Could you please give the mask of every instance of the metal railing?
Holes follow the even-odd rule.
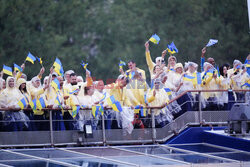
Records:
[[[149,113],[151,113],[151,118],[140,118],[145,121],[149,120],[149,126],[144,128],[139,129],[135,129],[130,133],[126,132],[126,130],[121,128],[113,129],[109,129],[105,128],[107,121],[112,121],[116,119],[108,119],[103,115],[100,116],[99,123],[99,128],[93,131],[93,137],[89,137],[85,136],[86,131],[78,130],[69,130],[57,131],[53,130],[53,122],[61,120],[52,120],[52,111],[58,111],[58,109],[45,108],[44,111],[48,111],[49,115],[49,119],[45,121],[49,124],[49,130],[45,131],[26,131],[4,132],[0,132],[0,147],[19,147],[42,146],[48,146],[50,147],[64,145],[104,145],[127,144],[135,144],[158,143],[162,143],[164,142],[173,136],[179,133],[187,127],[191,125],[201,125],[199,126],[207,125],[211,126],[215,125],[220,126],[227,126],[228,115],[229,111],[202,111],[201,98],[199,95],[199,111],[190,111],[186,112],[171,122],[160,128],[156,126],[154,110],[159,109],[166,107],[166,105],[159,106],[155,106],[147,107]],[[168,105],[169,104],[175,101],[184,95],[189,92],[196,92],[201,96],[201,92],[218,92],[229,91],[227,90],[196,90],[194,91],[190,90],[184,92],[177,96],[173,99],[169,101]],[[245,96],[249,90],[234,90],[237,91],[245,92]],[[9,111],[10,109],[6,108],[2,108],[0,111]],[[105,108],[105,111],[110,109],[109,108]],[[19,111],[15,110],[11,109],[11,111]],[[36,122],[35,120],[30,122]]]

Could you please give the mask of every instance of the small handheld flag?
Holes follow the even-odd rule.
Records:
[[[120,69],[124,68],[122,67],[126,65],[126,63],[124,61],[120,60],[119,67]]]
[[[12,76],[12,68],[5,65],[3,65],[3,72],[8,75]]]
[[[21,67],[14,63],[14,71],[17,71],[22,72],[23,70]]]
[[[79,111],[80,107],[81,106],[73,106],[72,109],[72,116],[74,119],[77,115]]]
[[[29,52],[25,61],[25,62],[28,61],[32,63],[33,65],[36,60],[36,58]]]
[[[84,61],[81,62],[83,63],[80,63],[85,70],[87,70],[87,67],[88,63],[84,63]]]
[[[22,98],[18,103],[18,104],[21,109],[24,109],[27,105],[27,103],[25,98]]]
[[[153,34],[149,40],[150,41],[154,43],[155,44],[159,44],[160,38],[158,35],[154,34],[154,36]]]
[[[178,50],[175,45],[173,41],[171,44],[167,46],[167,51],[171,54],[178,53]]]
[[[164,88],[165,92],[170,96],[172,91],[170,91],[172,90],[168,88]]]
[[[219,42],[217,41],[219,40],[214,39],[210,39],[206,46],[207,47],[209,47]]]
[[[57,93],[60,89],[60,84],[58,79],[56,77],[51,83],[51,85],[56,91]]]
[[[41,110],[46,107],[46,104],[43,98],[42,97],[38,99],[36,105],[37,103],[37,109]]]
[[[42,64],[43,62],[41,58],[37,57],[36,58],[41,65],[42,67],[43,65]]]
[[[57,57],[55,61],[53,64],[55,72],[59,75],[63,77],[64,73],[64,72],[61,61],[60,61]]]

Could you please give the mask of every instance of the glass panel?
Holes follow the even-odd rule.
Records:
[[[0,160],[10,160],[25,159],[34,159],[32,158],[20,155],[15,155],[17,154],[2,151],[0,151]]]
[[[120,147],[120,148],[133,151],[140,152],[147,154],[154,154],[152,155],[157,154],[181,154],[186,152],[177,151],[172,149],[164,148],[166,147],[156,146],[148,146],[146,147]]]
[[[19,152],[25,154],[39,157],[46,158],[59,158],[76,157],[89,157],[87,156],[75,153],[68,152],[66,151],[52,149],[48,149],[46,150],[22,150],[18,151],[20,150],[15,150],[15,152]]]
[[[111,148],[91,148],[89,149],[69,149],[69,150],[77,152],[89,154],[99,156],[103,156],[101,157],[108,156],[124,156],[133,155],[137,155],[139,154],[132,153],[125,151],[115,149]]]
[[[196,155],[192,155],[188,154],[184,155],[174,155],[170,154],[172,155],[166,154],[168,155],[162,155],[161,153],[160,157],[161,156],[177,160],[184,161],[190,163],[219,163],[230,162],[232,161],[227,161],[214,158],[206,157],[207,156]]]
[[[219,154],[211,154],[217,156],[231,159],[241,161],[250,161],[250,154],[242,153],[229,153],[221,154],[217,153]]]
[[[146,166],[146,165],[150,166],[151,165],[180,165],[183,163],[176,162],[174,161],[161,159],[147,156],[139,155],[141,156],[121,156],[123,157],[118,156],[120,157],[116,156],[118,157],[112,156],[114,157],[110,157],[108,158],[113,159],[127,162],[134,163],[138,165]]]
[[[64,165],[57,164],[46,161],[36,160],[30,160],[26,161],[9,161],[1,162],[1,164],[9,165],[17,167],[46,167],[44,166],[49,167],[64,167]]]
[[[110,161],[97,158],[74,158],[72,159],[55,159],[56,161],[60,161],[75,165],[77,165],[87,167],[118,167],[127,166],[122,164],[121,164],[113,162],[114,161]]]
[[[227,150],[214,147],[205,145],[203,144],[198,144],[196,145],[171,145],[171,147],[173,147],[183,149],[197,152],[204,153],[219,152],[231,152]]]

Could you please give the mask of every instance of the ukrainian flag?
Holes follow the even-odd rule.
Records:
[[[14,71],[17,71],[22,72],[23,70],[21,67],[14,63]]]
[[[175,45],[173,41],[169,46],[168,44],[167,51],[171,54],[178,53],[178,50]]]
[[[113,104],[114,104],[116,100],[115,99],[113,95],[108,98],[107,97],[107,102],[111,107],[112,105]]]
[[[42,110],[44,108],[46,108],[46,104],[43,98],[41,96],[41,99],[40,97],[38,101],[37,99],[37,109]]]
[[[197,83],[196,78],[196,77],[185,74],[183,78],[184,81],[188,81],[194,83],[192,84],[196,84]]]
[[[92,114],[95,118],[98,114],[99,110],[99,106],[92,106]]]
[[[134,111],[134,113],[139,113],[141,109],[141,107],[142,106],[139,105],[135,106]]]
[[[133,78],[135,74],[135,72],[133,71],[128,72],[130,73],[126,72],[126,76],[130,79],[134,79]]]
[[[51,83],[51,85],[56,91],[57,93],[60,89],[60,84],[58,79],[56,77]]]
[[[74,119],[77,115],[79,111],[80,107],[81,106],[73,106],[72,109],[72,116]]]
[[[42,65],[43,62],[41,58],[37,57],[35,58],[38,60],[41,65]]]
[[[84,61],[81,62],[83,63],[80,63],[85,70],[87,69],[87,67],[88,63],[84,63]]]
[[[59,106],[62,110],[63,108],[58,96],[57,96],[55,100],[55,101]]]
[[[3,65],[3,72],[8,75],[12,76],[12,68],[5,65]]]
[[[164,88],[165,92],[169,95],[171,95],[172,92],[171,89],[167,88]]]
[[[37,107],[36,103],[36,99],[33,100],[29,102],[31,103],[29,103],[32,109],[35,110]]]
[[[153,34],[149,40],[150,41],[154,43],[154,44],[158,44],[160,40],[160,37],[158,35],[154,34],[154,36]]]
[[[113,103],[112,105],[112,109],[117,112],[122,112],[122,107],[119,101],[115,101],[114,105]]]
[[[25,98],[22,98],[18,103],[18,104],[21,109],[25,109],[23,108],[27,107],[27,103]]]
[[[57,58],[56,59],[53,65],[54,67],[60,69],[62,65],[61,61]]]
[[[142,117],[146,117],[147,115],[147,109],[146,109],[142,107],[140,111],[141,118]]]
[[[54,69],[57,74],[61,76],[63,76],[64,72],[61,61],[57,58],[56,59],[53,65],[55,68]]]
[[[33,55],[29,52],[27,57],[26,60],[27,61],[31,62],[33,65],[36,59]]]
[[[123,61],[121,60],[120,60],[119,67],[121,69],[123,69],[121,68],[127,64]]]

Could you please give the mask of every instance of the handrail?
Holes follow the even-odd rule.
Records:
[[[235,92],[250,92],[250,90],[239,89],[231,90],[221,89],[218,89],[214,90],[187,90],[183,92],[174,98],[172,99],[167,103],[161,106],[147,106],[143,108],[150,109],[161,109],[165,107],[167,105],[177,100],[184,95],[189,92],[199,92],[197,93],[202,92],[226,92],[230,91]],[[22,109],[18,108],[0,108],[0,111],[19,111]],[[55,111],[62,110],[61,108],[44,108],[41,110],[46,111]],[[80,110],[92,110],[92,108],[87,108],[88,107],[84,108],[80,108]],[[31,111],[34,109],[28,108],[24,109],[22,110],[24,111]],[[63,108],[63,110],[68,110],[72,110],[72,108]],[[105,110],[113,109],[109,107],[104,107]]]

